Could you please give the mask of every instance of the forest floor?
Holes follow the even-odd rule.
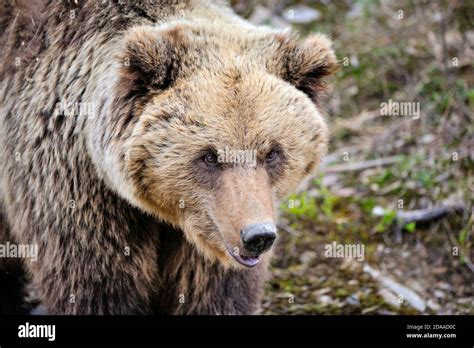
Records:
[[[281,205],[280,235],[272,268],[272,276],[265,293],[262,314],[474,314],[473,190],[474,186],[474,52],[473,5],[443,1],[430,3],[413,1],[388,2],[358,1],[351,4],[345,1],[317,2],[309,7],[289,1],[237,1],[231,1],[238,12],[253,22],[282,28],[290,26],[304,35],[321,31],[331,37],[341,65],[323,104],[332,133],[330,151],[320,171],[300,193],[293,195]],[[421,113],[402,116],[382,116],[382,105],[391,101],[415,103]],[[363,253],[352,257],[327,254],[335,241],[337,247],[363,247]],[[415,221],[406,218],[414,213]],[[441,217],[432,217],[441,211]]]

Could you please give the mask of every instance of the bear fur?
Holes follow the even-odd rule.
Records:
[[[276,203],[313,172],[326,150],[327,130],[317,101],[324,88],[324,78],[333,72],[337,64],[329,40],[318,33],[302,40],[289,32],[254,26],[235,15],[224,1],[193,0],[179,1],[4,1],[0,6],[0,244],[8,242],[38,246],[38,261],[24,260],[12,270],[12,260],[0,259],[0,277],[12,286],[23,283],[9,278],[24,269],[49,314],[249,314],[257,312],[271,254],[264,254],[255,268],[243,268],[230,256],[228,246],[239,248],[239,230],[247,224],[261,220],[276,222]],[[210,152],[225,148],[257,151],[257,165],[208,165],[201,158]]]

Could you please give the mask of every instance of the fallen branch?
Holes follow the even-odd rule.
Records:
[[[466,210],[466,206],[461,202],[456,202],[448,199],[441,203],[440,205],[424,209],[414,210],[409,211],[401,210],[396,211],[396,214],[394,219],[395,227],[395,239],[396,243],[402,243],[402,229],[408,224],[413,222],[418,223],[427,223],[442,218],[447,215],[454,213],[462,213]],[[379,207],[373,210],[373,214],[377,216],[383,216],[391,212],[390,210]]]
[[[384,275],[379,271],[373,268],[369,265],[366,262],[363,267],[363,271],[368,274],[374,279],[380,283],[383,287],[389,290],[396,295],[400,302],[405,301],[420,312],[424,312],[426,308],[426,304],[425,300],[420,297],[416,292],[397,282],[391,278]]]
[[[307,190],[312,186],[312,182],[322,174],[325,173],[325,168],[326,168],[333,163],[339,161],[342,156],[346,153],[352,156],[359,152],[363,150],[368,146],[363,143],[356,146],[344,147],[332,153],[325,156],[322,161],[319,167],[319,170],[312,175],[306,178],[300,185],[296,192],[296,193],[300,193]]]
[[[350,156],[354,156],[359,152],[363,151],[367,148],[366,147],[364,144],[357,146],[350,146],[341,148],[336,151],[326,155],[323,159],[320,168],[324,168],[340,160],[343,155],[346,154]]]
[[[443,204],[442,205],[429,208],[410,211],[405,211],[401,210],[397,211],[397,219],[400,224],[404,226],[409,223],[414,222],[428,222],[437,219],[441,218],[449,214],[457,212],[464,212],[465,208],[464,204]]]
[[[401,210],[397,211],[396,218],[395,235],[395,239],[396,243],[402,243],[402,229],[408,224],[413,222],[418,223],[425,223],[436,220],[442,218],[447,215],[454,213],[463,213],[466,208],[463,203],[453,203],[447,201],[441,204],[441,205],[429,208],[410,211],[405,211]]]
[[[322,173],[338,173],[345,172],[362,171],[371,168],[384,166],[389,165],[395,163],[400,160],[400,156],[391,156],[393,157],[388,157],[371,160],[356,162],[352,162],[345,164],[340,164],[322,168]]]

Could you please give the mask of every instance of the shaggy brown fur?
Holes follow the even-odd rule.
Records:
[[[245,269],[233,260],[228,249],[242,249],[239,232],[245,225],[263,221],[276,222],[275,201],[287,194],[316,167],[325,150],[327,133],[317,102],[325,78],[337,65],[329,41],[319,34],[302,41],[288,33],[251,25],[234,15],[225,3],[203,0],[173,1],[147,1],[140,2],[62,1],[6,2],[0,8],[0,84],[0,205],[5,226],[0,241],[38,245],[38,262],[25,260],[24,265],[49,313],[77,314],[184,313],[233,314],[257,311],[270,253],[264,254],[256,268]],[[203,161],[203,155],[227,149],[256,151],[257,167],[243,164],[210,166]],[[66,113],[60,106],[94,107],[94,114]]]

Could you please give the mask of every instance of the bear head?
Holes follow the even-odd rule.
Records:
[[[121,162],[118,170],[122,173],[120,186],[127,186],[127,197],[133,204],[182,230],[187,240],[210,261],[218,261],[226,267],[254,267],[259,261],[259,256],[270,248],[276,236],[276,202],[296,188],[317,166],[326,150],[328,133],[318,102],[325,87],[324,79],[335,70],[337,63],[330,42],[325,36],[316,33],[302,40],[289,32],[243,25],[224,27],[206,22],[177,20],[162,25],[133,28],[126,34],[120,59],[119,77],[113,91],[116,95],[114,106],[118,113],[127,108],[134,109],[126,124],[131,129],[120,146]]]

